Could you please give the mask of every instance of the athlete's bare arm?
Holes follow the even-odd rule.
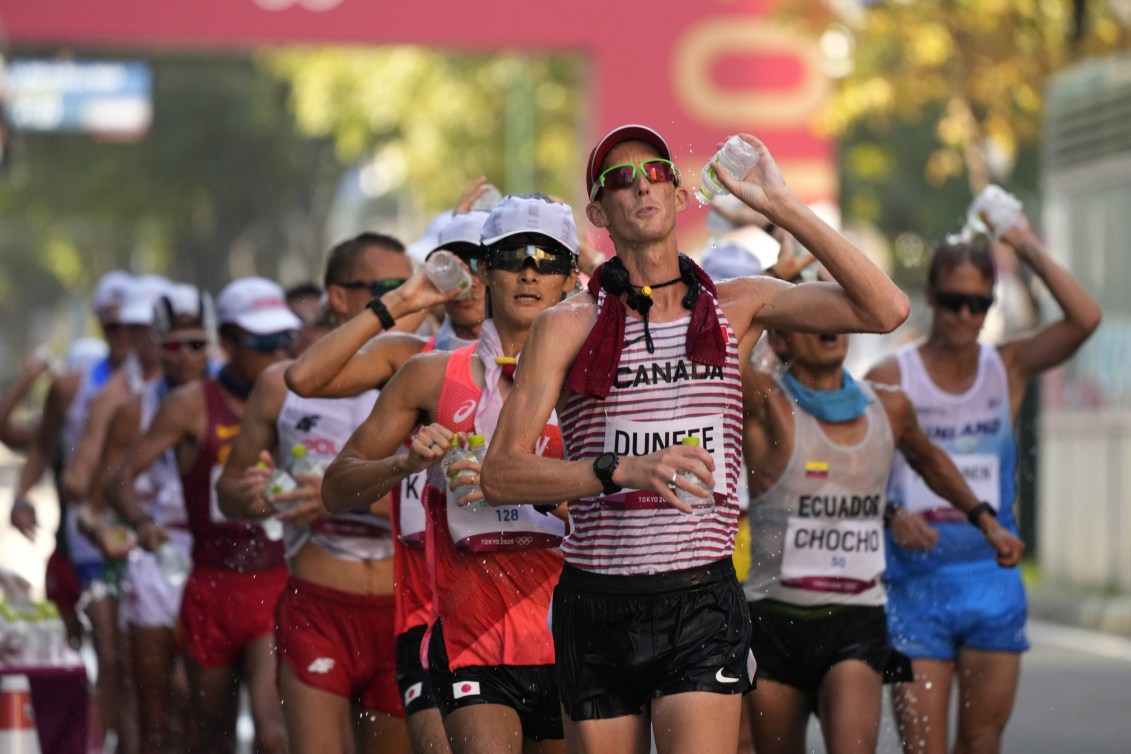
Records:
[[[148,429],[133,445],[127,453],[125,459],[108,474],[103,490],[107,500],[126,523],[138,521],[148,513],[133,487],[137,476],[150,466],[168,449],[176,448],[178,457],[178,463],[182,471],[194,462],[207,422],[204,394],[200,381],[196,381],[178,388],[169,394],[158,409]],[[152,522],[136,527],[139,544],[148,549],[155,549],[161,542],[160,532]]]
[[[526,340],[513,387],[505,402],[482,469],[481,486],[485,497],[492,505],[556,504],[564,500],[599,495],[604,488],[593,472],[591,460],[570,461],[537,456],[532,451],[562,393],[565,379],[595,320],[596,309],[591,297],[582,293],[539,314]],[[700,447],[676,445],[646,456],[622,456],[613,478],[621,487],[651,490],[663,496],[675,508],[690,514],[691,508],[678,500],[667,484],[678,470],[693,470],[707,489],[697,488],[681,478],[677,484],[704,497],[712,487],[713,461],[708,453]]]
[[[744,412],[743,429],[743,448],[748,476],[748,489],[751,500],[756,498],[772,486],[781,476],[785,469],[793,447],[792,401],[785,397],[771,376],[754,368],[749,363],[743,363],[741,370]]]
[[[920,426],[912,404],[901,390],[889,386],[875,385],[875,391],[887,414],[896,444],[913,470],[920,475],[931,490],[968,515],[980,502],[949,455],[929,439]],[[978,520],[978,527],[996,552],[999,565],[1009,567],[1018,563],[1025,550],[1024,544],[1001,526],[994,515],[982,514]]]
[[[270,366],[259,376],[244,407],[238,436],[234,439],[221,476],[215,485],[221,513],[232,519],[258,519],[272,514],[276,511],[264,498],[266,479],[274,465],[270,452],[278,445],[277,420],[287,394],[283,375],[290,362],[284,361]],[[257,466],[262,459],[266,466]]]
[[[28,358],[13,384],[0,396],[0,442],[15,450],[22,450],[31,446],[36,440],[38,433],[38,424],[13,424],[10,419],[13,412],[26,396],[37,379],[50,368],[50,362],[34,354]]]
[[[1061,319],[1007,341],[999,349],[1010,377],[1010,392],[1013,416],[1015,420],[1024,396],[1024,389],[1029,380],[1043,372],[1062,363],[1073,355],[1100,324],[1102,313],[1097,303],[1077,281],[1050,256],[1041,242],[1025,224],[1005,231],[1002,238],[1042,281],[1063,311]]]
[[[96,467],[100,457],[110,421],[117,408],[127,396],[129,390],[124,373],[118,369],[94,397],[91,402],[86,423],[77,450],[64,472],[62,482],[63,491],[69,501],[84,501],[89,494]]]
[[[398,371],[381,392],[368,418],[357,428],[335,460],[327,468],[322,487],[323,502],[330,512],[342,512],[371,504],[388,493],[410,474],[425,470],[442,458],[447,448],[452,432],[436,423],[425,427],[414,440],[408,453],[399,452],[404,441],[422,418],[435,416],[448,358],[448,353],[434,352],[414,356]]]
[[[81,380],[81,373],[73,372],[54,379],[48,390],[35,442],[30,447],[21,471],[10,516],[11,525],[29,539],[33,539],[38,525],[35,508],[27,499],[30,490],[40,481],[57,451],[60,435],[68,407],[78,390]]]
[[[756,320],[765,327],[806,332],[890,332],[905,320],[910,310],[909,299],[880,269],[843,236],[817,217],[787,186],[766,146],[752,135],[742,134],[742,138],[754,146],[759,154],[759,161],[744,179],[736,179],[726,171],[720,171],[720,179],[735,196],[785,230],[813,254],[837,283],[807,283],[794,285],[763,277],[741,278],[718,285],[720,300],[740,339],[751,322]]]
[[[287,370],[286,379],[289,388],[303,397],[349,397],[381,385],[391,377],[396,368],[389,369],[390,364],[402,364],[411,355],[420,351],[424,341],[409,334],[391,342],[399,344],[358,352],[384,329],[378,317],[367,309],[313,343]],[[457,296],[458,289],[441,295],[430,282],[421,269],[400,287],[383,295],[381,300],[394,318],[398,320],[412,313],[424,311]],[[412,349],[412,343],[417,343],[415,352],[404,354]],[[385,347],[394,351],[386,353]]]

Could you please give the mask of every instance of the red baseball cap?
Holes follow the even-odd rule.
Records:
[[[593,187],[599,176],[601,166],[610,151],[622,142],[637,140],[645,142],[656,148],[663,159],[672,160],[671,151],[663,137],[653,129],[637,124],[627,124],[615,128],[609,132],[596,144],[589,157],[586,175],[587,195],[591,196],[593,192]]]

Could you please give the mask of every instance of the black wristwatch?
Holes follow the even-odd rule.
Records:
[[[621,491],[622,487],[616,484],[613,480],[613,474],[619,463],[619,456],[615,453],[607,452],[601,454],[596,457],[593,463],[593,470],[595,475],[602,484],[604,495],[610,495]]]
[[[971,509],[967,514],[968,521],[977,528],[980,528],[979,523],[979,519],[983,513],[987,513],[995,518],[997,517],[997,511],[987,502],[983,501]]]

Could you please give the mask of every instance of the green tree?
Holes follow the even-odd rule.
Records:
[[[528,56],[515,53],[483,54],[445,54],[417,47],[289,49],[265,54],[260,62],[289,84],[293,111],[300,128],[309,136],[332,138],[341,161],[374,161],[381,172],[382,188],[392,193],[408,193],[423,210],[433,211],[451,206],[469,182],[484,174],[504,192],[541,191],[571,199],[579,184],[577,135],[581,113],[581,69],[571,56]]]
[[[305,260],[308,274],[315,274],[321,263],[321,231],[333,184],[340,170],[330,143],[300,135],[287,108],[287,85],[262,70],[249,56],[224,55],[156,54],[148,58],[153,70],[153,125],[140,142],[109,142],[82,135],[23,133],[16,136],[11,167],[0,179],[0,310],[5,324],[5,340],[17,350],[32,323],[68,301],[84,303],[97,276],[115,267],[165,274],[216,291],[234,275],[255,272],[273,278],[287,255]],[[136,54],[101,52],[82,58],[138,58]],[[44,57],[53,52],[18,49],[12,57]]]

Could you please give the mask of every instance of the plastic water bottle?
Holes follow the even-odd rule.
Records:
[[[170,584],[177,586],[183,585],[187,579],[192,566],[191,556],[184,550],[171,541],[166,540],[157,547],[154,553],[160,570]]]
[[[974,198],[967,211],[966,226],[967,234],[990,234],[999,239],[1004,232],[1021,224],[1022,216],[1022,203],[1014,196],[996,184],[989,184]]]
[[[695,193],[700,204],[706,204],[715,197],[730,194],[729,190],[717,179],[716,165],[723,166],[734,178],[743,179],[758,161],[758,154],[754,147],[736,135],[729,137],[720,150],[704,166],[701,172],[701,186],[696,189]]]
[[[713,511],[715,506],[713,492],[706,498],[699,497],[683,488],[676,488],[675,492],[678,499],[691,507],[693,515],[703,516]],[[678,471],[678,476],[696,486],[702,486],[703,484],[696,475],[689,471]],[[697,437],[686,437],[681,440],[681,445],[698,447],[701,443]]]
[[[504,198],[498,188],[488,182],[484,185],[482,193],[471,206],[471,211],[484,211],[489,212]]]
[[[290,474],[293,480],[303,476],[322,477],[325,472],[325,466],[317,457],[309,453],[305,445],[297,444],[291,448],[290,453],[293,460],[291,465]]]
[[[286,504],[275,502],[274,497],[297,489],[298,484],[292,476],[286,470],[276,467],[269,475],[265,484],[264,497],[278,510],[282,510]],[[283,537],[283,524],[276,518],[274,513],[257,521],[270,541],[280,541]]]
[[[464,300],[470,296],[472,283],[469,271],[458,258],[452,252],[445,250],[440,250],[431,254],[425,264],[425,272],[427,276],[439,292],[445,293],[458,288],[461,292],[457,299]]]
[[[485,438],[482,434],[473,434],[468,439],[468,447],[461,457],[468,460],[474,460],[481,464],[486,454],[487,448]],[[453,499],[459,500],[479,489],[479,484],[461,484],[452,490]],[[486,500],[469,503],[466,508],[473,510],[481,508],[486,506]],[[469,472],[456,472],[456,478]]]

